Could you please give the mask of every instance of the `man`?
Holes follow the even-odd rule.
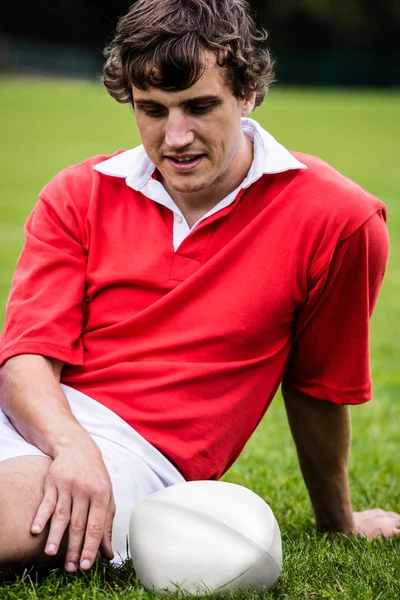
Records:
[[[144,146],[109,157],[96,157],[62,172],[44,188],[26,227],[26,243],[16,270],[1,343],[0,501],[2,509],[0,563],[56,564],[60,559],[68,572],[92,567],[99,549],[107,559],[123,560],[129,513],[134,501],[162,487],[190,479],[218,479],[231,466],[261,419],[281,382],[288,416],[319,529],[391,538],[400,531],[400,515],[381,511],[352,512],[347,473],[350,433],[349,405],[370,399],[368,325],[386,265],[387,247],[384,205],[318,159],[287,151],[247,116],[261,103],[272,77],[271,60],[242,0],[138,0],[120,22],[104,68],[104,85],[119,102],[131,102]]]

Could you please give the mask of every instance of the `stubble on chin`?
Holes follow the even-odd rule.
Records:
[[[185,181],[174,180],[170,180],[163,178],[162,182],[164,186],[171,195],[175,192],[181,194],[186,194],[197,193],[203,191],[209,185],[205,182],[197,181],[189,181],[189,179]]]

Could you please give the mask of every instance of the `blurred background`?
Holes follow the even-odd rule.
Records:
[[[400,86],[400,0],[250,0],[260,22],[270,33],[270,43],[276,59],[278,79],[282,84],[360,86]],[[113,31],[118,17],[129,8],[132,0],[72,0],[66,1],[37,0],[21,3],[14,0],[2,0],[0,16],[0,72],[36,72],[87,77],[93,77],[101,71],[103,47]]]

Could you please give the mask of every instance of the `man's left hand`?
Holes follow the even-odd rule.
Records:
[[[378,508],[376,509],[368,510],[354,513],[355,533],[361,535],[365,535],[370,540],[383,536],[385,539],[390,539],[397,535],[400,535],[400,514],[393,512],[385,511]]]

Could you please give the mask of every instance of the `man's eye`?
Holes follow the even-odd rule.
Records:
[[[192,106],[188,109],[193,113],[198,114],[203,114],[211,111],[216,105],[214,104],[209,104],[205,105],[198,105]]]
[[[154,109],[150,108],[142,107],[143,112],[147,115],[155,118],[160,117],[161,117],[164,115],[164,111],[161,109]]]

